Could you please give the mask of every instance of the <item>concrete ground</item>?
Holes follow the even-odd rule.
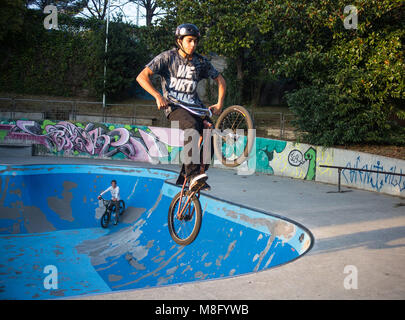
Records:
[[[310,252],[295,261],[273,269],[227,279],[197,282],[186,284],[82,297],[80,299],[174,299],[179,300],[202,299],[372,299],[405,299],[405,199],[366,191],[344,188],[344,193],[336,193],[337,186],[262,174],[240,176],[231,170],[212,168],[208,171],[211,189],[209,193],[218,197],[287,217],[304,225],[312,232],[315,239],[314,245]],[[14,148],[0,148],[0,164],[84,163],[107,164],[147,167],[158,167],[179,171],[177,166],[152,165],[139,163],[98,160],[48,157],[31,157]]]

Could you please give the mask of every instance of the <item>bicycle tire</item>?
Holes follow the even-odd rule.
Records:
[[[122,200],[119,201],[119,206],[118,210],[120,217],[125,211],[125,202]]]
[[[107,228],[109,224],[110,217],[109,216],[109,212],[106,211],[101,218],[101,224],[102,228]]]
[[[169,232],[173,240],[178,244],[183,246],[188,245],[193,242],[196,238],[200,230],[201,226],[202,218],[202,214],[201,205],[199,199],[194,195],[191,200],[191,202],[187,205],[189,206],[193,203],[195,211],[194,210],[195,220],[194,225],[191,233],[186,238],[182,238],[175,229],[174,223],[174,219],[178,220],[176,216],[177,214],[177,204],[180,198],[181,192],[178,192],[172,200],[169,208],[168,217],[168,222]]]
[[[117,212],[117,208],[115,208],[114,213],[114,215],[113,224],[116,225],[118,224],[120,219],[119,220],[120,215],[118,210]]]
[[[215,134],[213,135],[214,143],[214,149],[216,157],[227,167],[235,167],[243,163],[247,159],[252,148],[254,144],[255,135],[254,130],[254,122],[247,109],[243,107],[238,105],[234,105],[227,108],[223,111],[216,122],[215,129],[223,131],[227,129],[230,129],[235,132],[239,128],[224,128],[228,125],[224,122],[231,113],[235,113],[242,116],[242,120],[245,120],[246,124],[246,128],[242,128],[245,130],[246,142],[242,152],[236,158],[232,159],[227,158],[224,154],[222,148],[222,144],[223,138]]]

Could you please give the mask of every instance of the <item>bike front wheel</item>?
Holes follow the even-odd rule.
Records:
[[[122,200],[120,200],[119,203],[118,211],[120,216],[124,213],[125,209],[125,202]]]
[[[227,107],[220,115],[216,123],[215,128],[221,134],[214,134],[214,149],[216,157],[226,166],[231,167],[235,167],[243,163],[247,158],[254,144],[255,136],[253,120],[246,108],[238,105]]]
[[[119,217],[120,215],[118,211],[117,210],[116,208],[113,213],[114,213],[114,217],[113,221],[114,225],[117,225],[119,221]]]
[[[173,239],[177,244],[185,246],[193,242],[197,236],[200,230],[201,226],[202,218],[202,214],[201,205],[199,199],[194,195],[193,195],[186,206],[185,204],[187,201],[189,196],[187,193],[183,193],[183,196],[181,200],[181,192],[179,192],[173,199],[170,205],[168,215],[168,225],[170,234]],[[181,216],[182,217],[178,217],[179,205],[182,209],[185,205],[185,208]]]
[[[107,228],[109,224],[110,218],[110,216],[109,212],[106,211],[101,218],[101,224],[102,228]]]

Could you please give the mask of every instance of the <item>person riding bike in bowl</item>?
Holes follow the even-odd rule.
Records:
[[[108,208],[106,209],[110,210],[114,210],[112,209],[117,208],[120,206],[118,204],[120,200],[120,189],[118,185],[116,180],[112,180],[111,182],[111,186],[99,194],[98,199],[99,200],[101,199],[103,195],[109,191],[110,191],[111,195],[111,200]]]
[[[211,78],[218,84],[218,98],[217,103],[208,107],[214,114],[219,115],[223,106],[226,89],[226,83],[223,77],[213,66],[208,59],[195,52],[200,38],[199,29],[193,24],[188,23],[179,25],[176,29],[175,36],[176,48],[163,52],[150,61],[136,79],[141,86],[155,98],[158,109],[163,110],[170,121],[178,121],[180,129],[184,130],[184,150],[190,150],[185,155],[181,171],[176,184],[183,184],[186,178],[189,184],[189,189],[198,188],[202,190],[211,190],[206,181],[209,177],[205,174],[210,164],[202,160],[211,158],[203,155],[199,148],[192,148],[193,144],[198,143],[203,134],[203,130],[212,127],[212,120],[207,116],[198,116],[177,105],[172,101],[177,101],[185,105],[191,105],[206,108],[197,94],[197,85],[200,80]],[[152,85],[151,77],[155,74],[160,75],[163,95]],[[197,156],[192,151],[197,149],[201,153]],[[211,156],[213,153],[213,146],[211,142]]]

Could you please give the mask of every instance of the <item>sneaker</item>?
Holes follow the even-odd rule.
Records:
[[[204,172],[203,174],[199,174],[195,176],[192,177],[189,184],[189,190],[191,190],[195,188],[201,188],[205,183],[208,178],[208,177]]]

